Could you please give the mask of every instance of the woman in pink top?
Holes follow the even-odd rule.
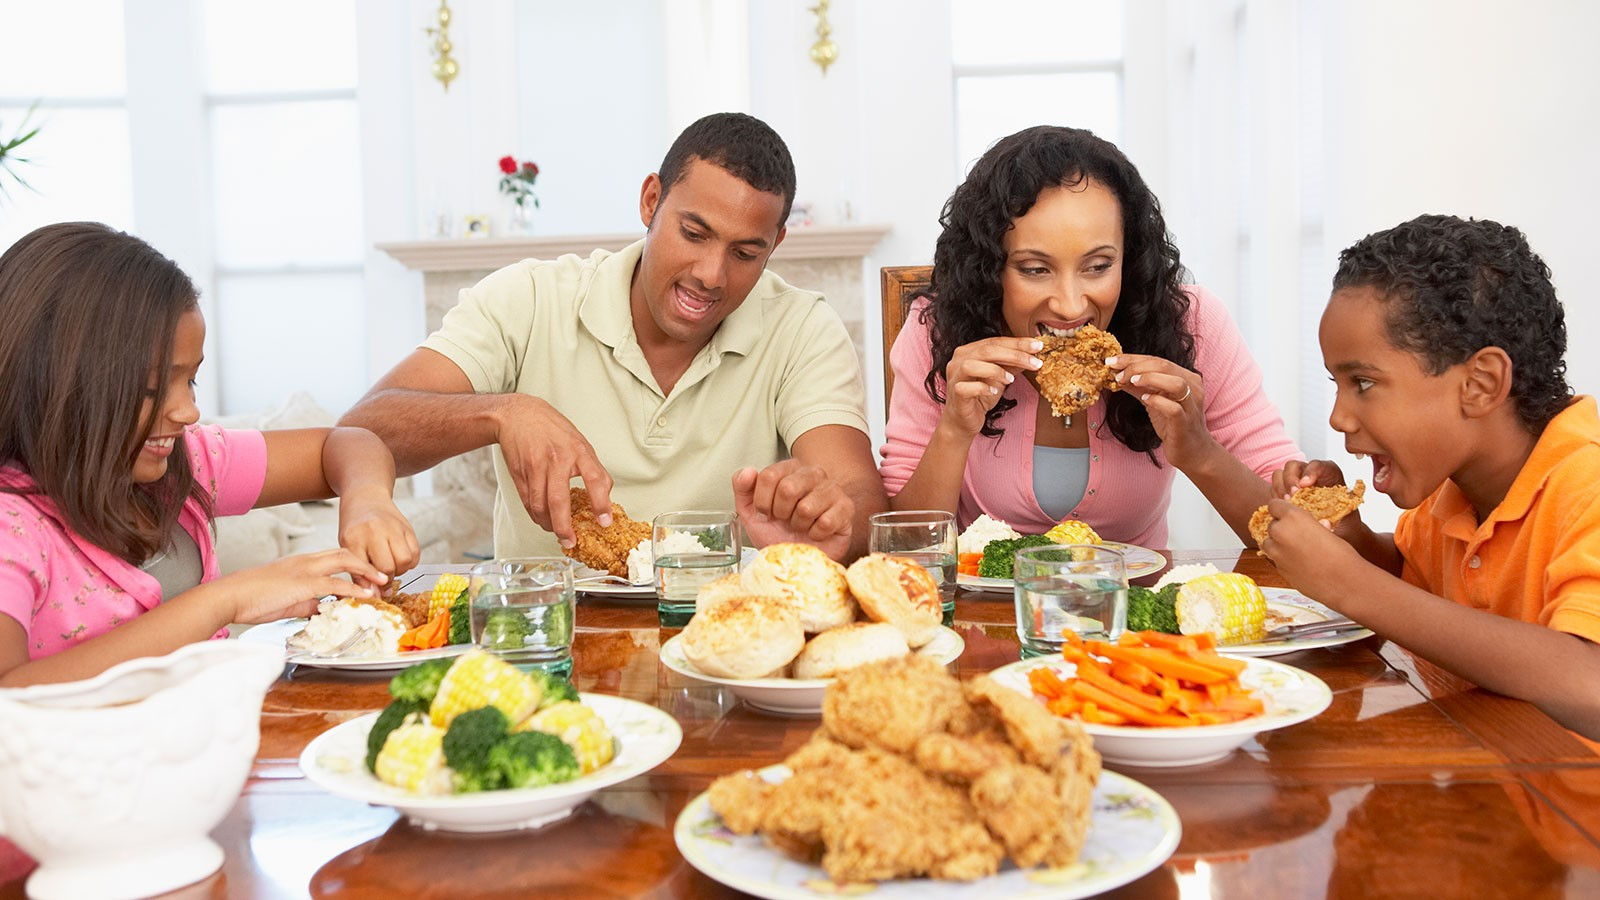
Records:
[[[1188,476],[1247,545],[1249,515],[1268,500],[1270,473],[1299,454],[1262,389],[1261,376],[1221,302],[1201,288],[1180,284],[1184,272],[1155,198],[1130,161],[1115,146],[1079,129],[1039,125],[1002,139],[981,158],[944,207],[930,290],[918,300],[890,353],[895,376],[881,470],[894,509],[951,509],[963,527],[984,512],[1025,533],[1040,533],[1062,518],[1085,520],[1105,538],[1159,548],[1167,545],[1166,515],[1175,470]],[[1062,419],[1041,401],[1034,381],[1044,334],[1070,334],[1089,323],[1118,337],[1124,352],[1108,361],[1121,385],[1082,413]]]
[[[193,389],[206,334],[194,285],[175,264],[135,237],[92,223],[63,223],[34,230],[0,256],[0,431],[0,686],[83,679],[125,659],[166,653],[183,644],[222,635],[228,623],[256,623],[311,613],[322,595],[365,596],[418,559],[416,536],[393,502],[394,460],[369,431],[347,428],[245,433],[198,425]],[[218,578],[211,517],[339,494],[341,550],[298,556]]]

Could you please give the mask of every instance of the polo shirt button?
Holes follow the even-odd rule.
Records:
[[[1099,461],[1100,458],[1098,454],[1092,454],[1091,459],[1096,462]]]
[[[1475,555],[1469,559],[1469,566],[1474,569],[1481,567],[1481,560],[1479,556]]]
[[[1094,496],[1096,492],[1096,490],[1091,488],[1088,492],[1089,497],[1090,496]]]
[[[662,417],[657,419],[657,425],[660,427],[666,427],[667,423],[666,417]]]

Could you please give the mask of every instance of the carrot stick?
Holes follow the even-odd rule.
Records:
[[[1200,648],[1195,635],[1176,635],[1151,631],[1137,632],[1137,637],[1142,640],[1144,646],[1191,653],[1197,652]]]
[[[1111,660],[1139,663],[1158,673],[1201,684],[1224,681],[1234,677],[1231,672],[1210,666],[1166,650],[1127,647],[1100,642],[1090,642],[1086,645],[1091,652]]]
[[[399,641],[400,651],[431,649],[444,646],[448,639],[450,624],[449,611],[445,610],[429,622],[403,633]]]
[[[1166,726],[1179,726],[1187,724],[1181,716],[1174,716],[1145,710],[1080,679],[1073,682],[1071,688],[1073,694],[1086,703],[1094,703],[1098,708],[1112,712],[1135,724]]]
[[[1096,687],[1120,699],[1153,713],[1164,713],[1171,706],[1170,702],[1157,695],[1148,694],[1139,689],[1120,682],[1098,666],[1079,666],[1078,678],[1083,682]]]

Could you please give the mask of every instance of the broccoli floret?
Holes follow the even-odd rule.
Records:
[[[396,700],[410,700],[419,701],[424,708],[431,703],[446,673],[453,663],[454,659],[433,659],[409,667],[392,678],[389,684],[389,692]]]
[[[541,688],[541,698],[538,706],[541,710],[561,701],[579,701],[579,693],[569,680],[540,670],[535,669],[527,673]]]
[[[450,624],[448,639],[448,644],[462,644],[471,642],[470,616],[468,590],[464,589],[449,608]]]
[[[451,723],[443,738],[442,747],[446,763],[456,774],[455,788],[457,792],[464,792],[495,789],[503,786],[490,765],[490,755],[494,746],[506,738],[510,724],[505,714],[495,706],[486,706],[481,708],[461,713]]]
[[[427,700],[405,699],[395,699],[381,712],[367,735],[367,753],[365,761],[368,769],[375,773],[376,760],[391,732],[400,727],[410,715],[417,713],[426,714],[430,704]]]
[[[727,549],[727,539],[716,529],[712,528],[691,531],[691,533],[706,550],[714,552],[719,552]]]
[[[1131,631],[1153,631],[1175,634],[1180,633],[1175,610],[1175,605],[1180,584],[1170,584],[1157,591],[1135,586],[1129,588],[1127,619],[1127,628]]]
[[[489,768],[500,780],[503,786],[510,788],[532,787],[570,781],[580,774],[580,767],[572,749],[558,737],[539,731],[515,732],[493,747],[489,755]]]
[[[490,650],[522,650],[530,630],[526,617],[522,610],[511,608],[497,608],[489,611],[479,642],[480,646]]]
[[[1051,540],[1043,535],[1026,535],[1015,539],[1001,539],[990,541],[985,547],[977,573],[981,577],[1009,579],[1013,577],[1015,552],[1023,548],[1052,544]]]

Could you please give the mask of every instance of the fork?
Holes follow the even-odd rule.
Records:
[[[374,633],[374,628],[368,627],[359,630],[331,651],[324,653],[310,653],[305,655],[319,659],[329,659],[341,657],[349,652],[362,641]]]

